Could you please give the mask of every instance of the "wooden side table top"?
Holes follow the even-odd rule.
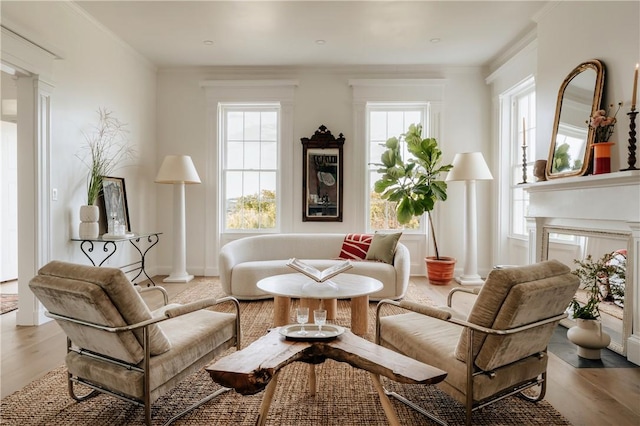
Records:
[[[426,384],[435,384],[445,379],[446,372],[398,353],[357,336],[348,330],[336,339],[326,341],[290,341],[280,335],[278,328],[274,328],[268,333],[240,351],[231,354],[205,367],[213,380],[223,386],[234,388],[239,394],[248,395],[257,393],[264,389],[279,370],[291,363],[298,361],[316,364],[328,359],[349,363],[351,365],[374,374],[384,376],[401,383]]]

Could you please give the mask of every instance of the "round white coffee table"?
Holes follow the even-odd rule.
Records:
[[[274,295],[274,327],[290,324],[290,316],[291,298],[300,298],[300,306],[309,306],[310,310],[317,309],[323,301],[328,301],[326,308],[328,319],[335,319],[335,300],[340,299],[350,299],[351,315],[351,331],[355,334],[366,334],[368,330],[368,295],[384,288],[382,282],[376,279],[360,275],[342,273],[322,283],[318,283],[301,273],[294,273],[272,276],[258,281],[257,288]]]

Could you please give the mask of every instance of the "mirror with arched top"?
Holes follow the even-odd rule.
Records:
[[[605,71],[604,64],[598,60],[591,60],[578,65],[565,79],[560,88],[557,99],[555,118],[546,172],[547,178],[553,178],[584,175],[588,171],[591,159],[591,148],[595,133],[588,123],[590,118],[600,107],[604,85]]]

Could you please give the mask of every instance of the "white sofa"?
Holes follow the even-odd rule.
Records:
[[[279,274],[295,273],[294,270],[286,265],[287,261],[294,257],[300,259],[321,270],[331,266],[341,261],[338,257],[346,234],[270,234],[243,238],[225,244],[221,249],[219,257],[220,281],[226,294],[241,300],[249,300],[264,299],[274,297],[257,288],[257,283],[260,279]],[[397,243],[393,264],[374,261],[353,261],[353,267],[348,273],[363,275],[380,280],[383,284],[383,289],[370,295],[370,300],[397,299],[404,297],[409,282],[410,256],[408,249],[403,244]]]

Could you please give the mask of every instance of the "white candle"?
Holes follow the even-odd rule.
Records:
[[[636,102],[637,91],[638,73],[639,64],[636,64],[636,66],[634,74],[634,79],[632,95],[631,108],[633,110],[635,110]]]
[[[526,147],[526,130],[525,119],[523,116],[523,142],[522,146],[525,147]]]

